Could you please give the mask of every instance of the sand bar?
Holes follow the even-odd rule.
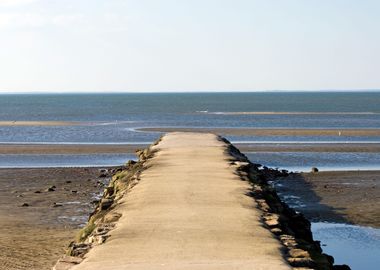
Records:
[[[65,144],[0,144],[0,154],[32,154],[36,155],[51,154],[102,154],[133,153],[137,150],[146,148],[147,144]],[[380,144],[351,143],[331,144],[311,144],[273,143],[269,144],[255,143],[234,143],[242,152],[357,152],[380,153]]]
[[[140,182],[121,201],[114,210],[122,214],[114,230],[110,232],[110,238],[103,244],[92,248],[82,263],[74,267],[75,270],[92,269],[225,269],[291,269],[282,256],[280,243],[263,225],[256,202],[250,197],[246,195],[251,186],[236,174],[236,166],[231,166],[228,160],[232,157],[226,151],[228,145],[213,134],[173,133],[164,136],[161,142],[154,148],[158,151],[154,157],[148,161],[147,169],[143,171]]]
[[[236,112],[211,112],[205,111],[203,112],[198,112],[201,113],[211,114],[220,115],[375,115],[380,113],[378,112],[284,112],[264,111],[256,111]]]
[[[146,144],[113,144],[115,145],[109,144],[0,144],[0,154],[85,154],[110,153],[114,154],[119,153],[134,153],[138,149],[146,148]]]
[[[246,128],[191,128],[169,127],[157,127],[153,128],[141,128],[137,129],[138,131],[159,132],[198,132],[219,134],[224,135],[247,136],[373,136],[375,137],[380,136],[380,129],[285,129],[278,129],[270,128],[272,129]]]

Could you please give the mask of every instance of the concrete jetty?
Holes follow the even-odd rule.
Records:
[[[251,269],[292,269],[281,254],[281,244],[264,225],[260,218],[261,213],[254,199],[247,194],[251,186],[247,181],[243,181],[236,172],[236,166],[231,161],[232,157],[227,151],[227,144],[214,134],[184,133],[169,133],[154,147],[155,155],[147,161],[147,168],[141,174],[139,183],[122,199],[115,210],[122,215],[105,243],[93,247],[85,256],[83,262],[72,268],[76,270],[99,269],[105,270],[118,269],[145,269],[149,270],[162,269]]]

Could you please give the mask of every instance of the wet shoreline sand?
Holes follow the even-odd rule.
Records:
[[[0,252],[0,270],[21,269],[51,269],[55,262],[65,251],[68,245],[74,238],[81,225],[85,223],[94,206],[91,202],[96,199],[96,194],[100,194],[103,190],[103,186],[108,182],[106,177],[99,178],[99,168],[42,168],[40,169],[0,169],[0,237],[1,241]],[[26,204],[29,206],[21,206]]]
[[[148,144],[143,143],[139,144],[14,144],[0,143],[0,154],[96,154],[119,153],[135,153],[136,150],[145,148]],[[281,142],[277,143],[240,143],[238,142],[233,144],[243,152],[365,152],[380,153],[380,144],[374,143],[320,143],[314,144],[306,142],[304,143],[285,143]]]
[[[53,264],[63,253],[78,231],[78,229],[93,208],[91,204],[94,194],[102,192],[105,178],[99,178],[99,168],[45,168],[40,169],[0,169],[0,215],[4,218],[0,218],[0,238],[4,240],[1,247],[0,260],[5,263],[0,265],[0,269],[50,269]],[[375,227],[380,227],[380,208],[379,204],[380,196],[380,171],[343,171],[341,172],[328,172],[293,174],[286,178],[280,179],[289,192],[300,197],[308,203],[308,211],[305,212],[306,216],[312,220],[328,220],[332,222],[346,222]],[[49,192],[45,190],[53,185],[57,187],[55,191]],[[28,203],[30,207],[20,207],[24,203]],[[54,208],[54,203],[64,204]],[[72,218],[82,216],[83,220]],[[64,220],[58,217],[67,217]]]
[[[276,188],[290,205],[300,212],[304,213],[307,218],[313,221],[322,221],[354,224],[373,227],[380,228],[380,171],[325,171],[314,173],[292,173],[287,177],[283,177],[276,180]]]
[[[155,127],[153,128],[140,128],[136,129],[137,131],[154,132],[176,132],[174,131],[183,132],[194,132],[213,133],[222,135],[247,136],[376,136],[374,137],[380,136],[380,129],[335,129],[313,129],[297,128],[293,129],[285,128],[191,128],[169,127]]]
[[[0,143],[0,154],[102,154],[113,153],[111,154],[120,153],[134,153],[136,150],[141,149],[146,147],[146,144],[10,144]]]

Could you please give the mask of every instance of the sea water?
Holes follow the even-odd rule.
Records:
[[[380,128],[380,92],[325,92],[321,93],[313,92],[266,92],[262,93],[210,93],[102,94],[70,94],[0,95],[0,121],[71,121],[80,122],[80,125],[57,126],[0,126],[0,143],[44,143],[67,144],[73,143],[92,144],[114,143],[118,144],[141,143],[149,144],[161,135],[156,132],[141,132],[136,129],[143,127],[175,127],[268,128],[306,128],[331,129]],[[260,162],[276,167],[287,169],[305,169],[311,166],[349,167],[353,164],[347,163],[353,154],[327,154],[329,155],[296,153],[280,154],[263,153],[257,156]],[[353,136],[327,136],[225,136],[233,142],[260,142],[281,144],[287,142],[308,143],[333,143],[337,142],[354,143],[361,142],[380,143],[380,137]],[[363,168],[364,164],[373,168],[378,165],[379,155],[377,154],[357,156],[358,160],[357,167]],[[78,165],[92,165],[97,157],[107,164],[116,161],[117,157],[93,155],[93,158],[77,159]],[[29,158],[20,156],[18,165],[28,166]],[[248,114],[253,112],[289,112],[292,114]],[[49,160],[42,156],[39,165],[43,166],[43,160]],[[303,160],[311,162],[299,163]],[[34,160],[40,158],[35,155]],[[55,163],[59,165],[59,160]]]

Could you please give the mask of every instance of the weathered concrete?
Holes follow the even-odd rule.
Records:
[[[260,218],[261,212],[252,198],[246,195],[251,185],[246,181],[242,181],[236,172],[237,167],[230,162],[231,157],[226,150],[228,146],[216,136],[211,134],[185,133],[172,133],[163,137],[162,141],[154,147],[158,150],[154,157],[147,161],[148,168],[141,174],[141,180],[122,200],[115,210],[122,214],[114,230],[109,233],[111,235],[104,244],[93,247],[85,257],[84,261],[72,269],[78,270],[91,269],[149,269],[240,269],[291,269],[282,256],[280,243],[263,224]]]

